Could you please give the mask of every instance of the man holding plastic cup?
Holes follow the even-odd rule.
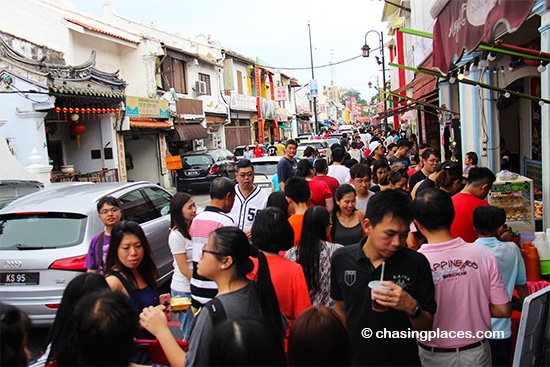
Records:
[[[336,300],[335,310],[345,323],[351,338],[356,356],[355,365],[420,365],[417,345],[414,332],[427,331],[432,329],[433,315],[436,310],[436,303],[434,299],[434,285],[428,260],[421,254],[407,248],[405,244],[413,214],[411,197],[403,190],[386,190],[375,194],[371,197],[362,226],[367,236],[357,244],[343,247],[333,254],[331,268],[331,297]],[[383,280],[378,286],[370,282]],[[369,288],[369,283],[377,289]]]

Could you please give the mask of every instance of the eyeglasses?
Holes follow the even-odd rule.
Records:
[[[248,177],[252,177],[254,174],[254,172],[250,171],[252,172],[240,173],[237,175],[240,176],[242,178]]]
[[[100,215],[106,215],[110,213],[115,214],[121,210],[122,209],[118,208],[114,207],[116,208],[106,209],[105,209],[99,212]]]
[[[202,251],[202,256],[204,256],[204,253],[208,253],[214,255],[224,256],[228,256],[228,255],[218,252],[207,250],[203,248]]]
[[[426,161],[430,163],[434,163],[436,164],[440,163],[440,160],[438,159],[429,159]]]

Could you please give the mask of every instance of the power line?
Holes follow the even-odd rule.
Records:
[[[331,63],[319,66],[315,66],[314,69],[329,67],[340,64],[349,62],[361,57],[362,57],[362,55],[358,55],[349,59],[341,61],[335,63]],[[257,65],[260,66],[265,67],[273,69],[290,70],[311,70],[311,66],[307,67],[291,68],[293,67],[279,67],[267,65]]]

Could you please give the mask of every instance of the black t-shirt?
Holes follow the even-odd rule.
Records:
[[[417,342],[412,331],[414,330],[406,313],[391,308],[386,312],[377,312],[372,310],[371,303],[371,294],[368,284],[371,280],[380,280],[381,272],[381,266],[375,269],[362,250],[367,238],[363,238],[361,243],[341,248],[334,253],[331,263],[331,297],[338,301],[344,301],[347,327],[356,356],[355,364],[371,366],[386,365],[420,365]],[[430,265],[425,256],[405,247],[385,261],[384,280],[392,281],[402,287],[416,300],[420,303],[422,309],[432,314],[436,312],[435,292]],[[411,338],[382,338],[384,331],[388,333],[401,331]],[[368,328],[373,332],[371,337],[362,337],[362,331]]]
[[[435,182],[432,180],[428,178],[426,178],[420,182],[419,186],[416,192],[416,196],[417,196],[423,191],[427,189],[434,189],[435,187]]]
[[[268,152],[269,156],[276,156],[277,148],[273,145],[272,145],[268,147]]]
[[[288,178],[292,177],[296,174],[297,162],[295,158],[292,158],[292,160],[290,160],[285,157],[281,158],[277,166],[278,181],[279,183],[283,182],[284,184]]]
[[[412,190],[417,183],[425,179],[426,177],[422,170],[420,170],[411,175],[411,176],[409,179],[409,188]]]

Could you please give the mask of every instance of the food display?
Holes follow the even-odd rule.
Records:
[[[534,203],[535,218],[538,219],[542,218],[543,214],[543,202],[541,201],[536,200]]]
[[[508,181],[495,181],[488,197],[489,204],[500,207],[506,211],[507,223],[514,231],[523,230],[535,230],[535,220],[532,179],[525,177],[519,175],[517,179]]]

